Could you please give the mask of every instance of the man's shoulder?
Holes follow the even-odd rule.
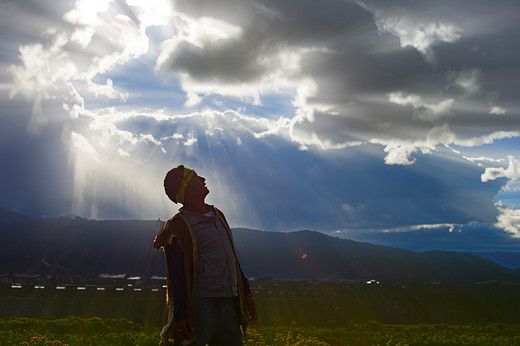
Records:
[[[220,209],[213,205],[209,205],[209,207],[213,209],[219,214],[223,216],[224,215],[222,211]]]
[[[185,219],[180,212],[178,212],[169,219],[166,222],[164,227],[172,230],[184,227],[186,226],[186,221]]]
[[[156,236],[154,242],[154,247],[157,248],[171,244],[173,238],[178,236],[187,230],[187,226],[185,221],[181,215],[178,213],[166,221],[162,229]]]
[[[225,223],[229,228],[229,225],[223,212],[217,208],[215,206],[214,208],[217,214]]]

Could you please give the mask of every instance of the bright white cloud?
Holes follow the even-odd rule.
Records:
[[[381,232],[386,233],[396,233],[411,232],[423,230],[431,230],[448,228],[449,232],[451,233],[455,230],[457,226],[461,226],[461,225],[450,223],[441,223],[439,224],[431,224],[413,225],[405,227],[400,227],[388,229],[385,229]]]
[[[417,118],[423,120],[432,122],[436,121],[450,113],[450,110],[455,99],[447,99],[435,104],[431,104],[427,103],[422,100],[421,96],[413,94],[401,92],[394,92],[389,94],[388,98],[389,102],[397,104],[404,106],[412,106],[414,109]]]
[[[515,158],[511,155],[508,155],[508,160],[509,160],[507,168],[499,167],[492,167],[486,168],[485,172],[482,174],[481,179],[484,183],[491,180],[495,180],[499,178],[506,178],[513,181],[520,179],[520,161]]]
[[[489,162],[496,163],[500,163],[506,161],[503,159],[497,159],[483,156],[475,157],[463,156],[463,158],[471,162],[476,163],[478,163],[480,167],[481,166],[483,165],[482,162]]]
[[[373,143],[381,144],[385,145],[384,152],[388,154],[385,157],[385,163],[391,165],[410,165],[415,162],[415,158],[411,158],[411,155],[417,152],[418,148],[414,144],[401,141],[388,141],[380,142],[373,140]]]
[[[123,102],[127,100],[129,95],[128,93],[122,93],[116,90],[113,85],[113,81],[111,79],[107,79],[106,84],[102,84],[94,83],[89,81],[88,86],[88,90],[97,97],[100,96],[106,97],[106,99],[115,99],[119,98]]]
[[[98,153],[87,138],[80,134],[75,132],[71,132],[70,137],[70,141],[73,148],[78,152],[87,157],[91,159],[96,163],[101,164],[102,162],[99,157]]]
[[[347,148],[355,147],[359,146],[364,143],[360,141],[347,141],[339,143],[336,143],[331,140],[327,139],[320,138],[316,133],[313,133],[309,136],[307,133],[303,135],[298,135],[291,131],[291,139],[295,142],[299,144],[299,149],[304,151],[309,150],[311,146],[317,148],[321,150],[339,150]]]
[[[512,209],[505,206],[500,202],[497,202],[496,204],[499,214],[497,218],[497,222],[495,225],[499,228],[503,229],[514,237],[516,238],[520,238],[520,209]]]
[[[76,42],[84,49],[89,45],[92,40],[93,35],[95,34],[95,30],[92,28],[88,27],[86,28],[78,28],[72,33],[71,37],[71,41]]]
[[[507,113],[507,110],[505,108],[498,106],[491,106],[489,110],[489,114],[499,115],[503,115]]]
[[[520,131],[500,131],[476,137],[461,139],[452,131],[447,124],[432,128],[424,139],[420,138],[411,140],[391,139],[376,139],[370,140],[370,143],[383,145],[386,153],[385,162],[388,164],[397,164],[410,165],[416,161],[410,156],[420,150],[423,154],[429,154],[437,150],[437,146],[441,145],[444,146],[456,145],[464,147],[474,147],[486,144],[490,144],[497,140],[518,137],[520,136]]]
[[[89,92],[96,97],[126,101],[129,96],[128,92],[121,92],[114,86],[111,79],[107,78],[105,84],[96,83],[93,79],[146,53],[148,49],[149,41],[144,27],[139,28],[132,24],[127,16],[115,15],[111,21],[99,20],[98,14],[107,12],[112,1],[78,1],[75,9],[64,15],[64,19],[78,26],[75,30],[69,33],[53,28],[48,29],[46,35],[51,39],[50,44],[37,43],[20,46],[20,65],[13,65],[9,68],[13,81],[10,93],[11,98],[19,94],[34,102],[36,111],[41,108],[41,101],[49,99],[55,99],[63,101],[64,107],[75,119],[81,112],[77,109],[84,109],[84,90],[79,90],[86,85]],[[67,45],[71,42],[76,42],[85,50],[84,57],[91,57],[90,63],[85,69],[79,69],[80,61],[74,59]],[[95,34],[105,37],[115,45],[113,52],[92,50],[88,48]],[[73,95],[78,104],[71,104],[71,98],[67,95]]]
[[[413,47],[426,56],[429,60],[433,59],[432,47],[443,42],[454,42],[461,37],[461,29],[451,23],[437,21],[425,18],[416,13],[408,13],[404,11],[392,11],[372,10],[374,13],[378,30],[382,33],[389,33],[400,38],[401,47]]]
[[[186,108],[187,107],[191,107],[195,106],[201,102],[202,98],[196,93],[192,91],[189,91],[187,94],[187,99],[185,103]]]
[[[480,179],[484,182],[501,178],[509,179],[507,183],[502,189],[503,191],[507,191],[515,193],[520,190],[520,161],[510,155],[508,157],[509,162],[507,168],[501,167],[488,167],[482,175]],[[515,238],[520,238],[520,209],[511,208],[506,206],[502,201],[497,201],[495,204],[499,213],[497,220],[496,227],[503,229],[507,232],[512,234]]]
[[[68,41],[67,35],[63,33],[59,33],[55,30],[49,30],[48,35],[54,38],[52,42],[47,48],[40,44],[31,44],[19,47],[19,51],[20,65],[11,65],[8,69],[12,76],[13,81],[10,93],[10,98],[20,94],[24,96],[29,100],[43,100],[51,98],[55,98],[56,91],[60,88],[62,84],[76,77],[78,71],[76,67],[70,59],[69,54],[62,50]]]
[[[258,132],[254,132],[254,137],[260,139],[272,135],[280,135],[281,131],[285,129],[288,129],[292,127],[293,121],[289,118],[284,117],[280,117],[279,119],[272,121],[267,119],[263,119],[259,120],[263,126],[262,130]]]
[[[126,3],[133,8],[138,18],[141,25],[141,30],[146,30],[146,28],[154,26],[165,26],[169,24],[173,15],[172,1],[166,0],[126,0]]]
[[[95,25],[99,23],[98,14],[105,12],[109,9],[110,3],[115,0],[78,0],[75,4],[75,8],[63,15],[64,20],[72,24]]]
[[[385,163],[391,165],[412,165],[416,159],[411,156],[419,150],[425,154],[429,154],[437,150],[437,145],[448,145],[454,143],[456,140],[456,135],[451,131],[447,125],[441,125],[430,130],[424,139],[420,138],[411,140],[391,139],[374,139],[370,141],[370,143],[383,145],[385,153],[388,153],[385,157]]]
[[[453,144],[465,147],[474,147],[483,145],[487,144],[491,144],[498,140],[505,139],[520,137],[520,131],[516,131],[498,131],[486,134],[479,136],[462,139],[457,137],[453,142]]]

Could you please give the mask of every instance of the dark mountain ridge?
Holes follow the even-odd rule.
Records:
[[[520,272],[502,267],[496,263],[473,255],[442,251],[416,252],[331,237],[318,232],[304,231],[286,233],[239,229],[233,229],[236,247],[245,273],[249,276],[282,279],[351,280],[360,281],[371,280],[401,282],[469,282],[496,280],[520,280]],[[126,220],[97,221],[78,218],[59,218],[55,219],[27,219],[16,222],[0,221],[0,273],[16,273],[96,276],[100,273],[122,273],[141,276],[164,275],[165,269],[162,251],[155,251],[152,247],[153,239],[162,223],[158,221]]]
[[[31,219],[31,218],[22,214],[5,209],[0,207],[0,222],[11,223],[16,223],[27,220]]]
[[[492,261],[468,254],[443,251],[416,252],[384,246],[331,237],[318,232],[304,231],[285,233],[275,233],[242,229],[234,229],[234,235],[242,265],[258,276],[282,277],[286,279],[295,279],[299,278],[323,280],[351,280],[362,281],[374,279],[380,281],[417,282],[472,282],[492,280],[514,280],[520,278],[517,272],[503,267]]]
[[[512,269],[516,269],[520,270],[520,252],[502,252],[493,251],[489,252],[471,252],[471,254],[476,255],[483,258],[489,259],[505,267]]]

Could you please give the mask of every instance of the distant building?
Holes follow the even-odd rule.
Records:
[[[138,287],[142,285],[142,278],[139,276],[130,276],[132,277],[127,277],[127,286],[132,287]]]
[[[99,278],[102,279],[115,279],[113,280],[120,279],[125,279],[127,275],[125,274],[107,274],[101,273],[103,274],[99,274]]]
[[[125,286],[126,282],[127,274],[107,274],[103,273],[98,275],[98,277],[100,281],[103,285],[112,286]]]
[[[42,276],[41,274],[15,274],[14,277],[14,281],[18,283],[35,283],[40,281]]]
[[[376,280],[371,279],[373,280],[369,280],[365,283],[368,285],[376,284],[380,284],[380,282]]]

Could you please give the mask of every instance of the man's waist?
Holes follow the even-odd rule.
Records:
[[[236,300],[238,297],[238,295],[234,295],[236,296],[222,297],[215,297],[197,296],[198,301],[199,300],[212,300],[217,301]]]

